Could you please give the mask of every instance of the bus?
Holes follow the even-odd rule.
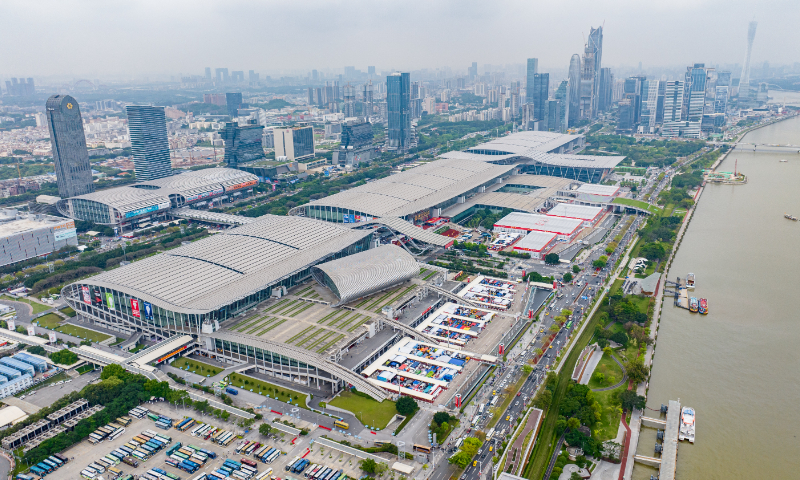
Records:
[[[487,432],[486,437],[486,439],[487,441],[491,439],[496,429],[492,428]]]
[[[570,321],[566,324],[565,328],[568,329],[570,329],[572,325],[572,323],[574,322]]]
[[[495,395],[492,399],[490,403],[490,406],[494,407],[498,402],[499,398],[499,396]]]
[[[485,404],[481,404],[479,407],[479,411],[478,412],[479,414],[483,414],[485,409]]]
[[[334,423],[334,427],[339,428],[344,430],[348,430],[350,425],[340,420],[335,420]]]
[[[431,453],[431,447],[426,446],[417,444],[413,444],[413,450],[419,452],[427,454]]]

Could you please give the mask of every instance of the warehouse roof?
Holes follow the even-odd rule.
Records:
[[[571,142],[581,139],[584,135],[573,135],[554,132],[538,131],[524,131],[513,134],[496,138],[488,142],[478,145],[467,150],[469,152],[493,151],[493,154],[504,152],[508,154],[523,154],[531,150],[542,152],[556,153],[564,147],[568,147]]]
[[[573,204],[560,203],[546,213],[550,216],[573,218],[587,220],[593,220],[599,216],[604,209],[601,207],[597,207]]]
[[[415,259],[401,247],[389,244],[372,249],[357,254],[320,264],[312,268],[312,274],[319,283],[331,289],[341,303],[347,303],[406,281],[419,274],[420,268]]]
[[[371,234],[371,231],[353,230],[334,224],[306,218],[266,215],[247,225],[227,230],[216,235],[78,282],[82,284],[102,286],[120,291],[170,310],[185,313],[205,313],[232,303],[326,259]]]
[[[544,215],[514,212],[497,221],[494,226],[502,228],[510,228],[548,232],[564,235],[568,235],[573,233],[583,225],[582,220],[568,218],[556,217]]]
[[[514,245],[514,249],[528,250],[537,252],[541,250],[555,239],[557,235],[555,233],[538,231],[531,231],[521,240]]]
[[[595,184],[584,184],[579,187],[575,192],[594,195],[613,196],[618,192],[620,188],[616,186],[603,185]]]
[[[453,159],[444,159],[430,162],[406,171],[311,202],[309,205],[327,206],[351,210],[369,215],[402,217],[437,205],[502,176],[514,168],[512,165],[495,165],[480,161]]]
[[[548,165],[565,167],[588,168],[611,169],[616,167],[626,156],[602,156],[548,153],[534,150],[529,150],[518,153],[507,152],[487,154],[482,152],[476,147],[468,151],[454,151],[443,154],[442,158],[459,160],[464,161],[468,160],[495,163],[507,163],[512,162]],[[490,150],[482,150],[487,153]]]

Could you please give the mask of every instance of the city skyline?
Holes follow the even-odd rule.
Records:
[[[763,26],[753,48],[753,62],[794,62],[789,49],[779,47],[797,42],[799,34],[789,28],[799,16],[791,3],[780,1],[753,10],[751,4],[710,1],[698,4],[679,2],[668,6],[620,2],[580,3],[568,16],[554,6],[504,2],[502,6],[487,13],[480,3],[455,4],[450,2],[420,5],[429,14],[419,15],[412,36],[401,18],[420,9],[386,6],[362,17],[352,13],[364,10],[353,4],[345,8],[314,2],[303,7],[313,14],[296,16],[296,5],[283,3],[254,4],[206,2],[204,9],[193,3],[171,2],[168,7],[147,1],[106,8],[90,8],[93,2],[77,1],[69,2],[4,2],[0,9],[0,39],[11,45],[13,39],[26,38],[26,49],[7,49],[0,76],[158,74],[203,74],[205,67],[274,72],[299,72],[313,69],[342,71],[347,64],[367,72],[368,66],[376,66],[377,72],[449,67],[461,72],[472,63],[500,65],[524,63],[528,57],[538,57],[541,71],[568,64],[571,54],[582,53],[589,25],[603,26],[606,33],[603,66],[636,65],[674,65],[702,59],[709,63],[739,63],[746,43],[741,33],[755,14]],[[268,37],[236,41],[238,33],[264,18],[281,18]],[[508,42],[494,34],[497,25],[505,29],[525,26],[533,33],[525,42]],[[54,41],[74,54],[43,63],[35,60],[44,56]],[[432,28],[424,27],[444,15],[452,15],[454,22]],[[347,15],[357,28],[340,30],[336,18]],[[360,43],[358,51],[346,48],[355,37],[371,39]],[[206,21],[214,35],[200,34],[197,27]],[[296,39],[292,33],[302,26],[305,36]],[[608,15],[610,6],[628,6]],[[26,37],[23,33],[33,30],[45,33]],[[97,58],[117,59],[109,62],[96,62]],[[705,22],[710,14],[720,21]],[[670,49],[659,48],[669,39]],[[324,45],[329,48],[307,48],[311,45]],[[405,42],[394,42],[397,37],[405,37]],[[467,37],[461,34],[465,31],[475,32]],[[676,35],[674,24],[682,25]],[[517,13],[509,16],[509,7]]]

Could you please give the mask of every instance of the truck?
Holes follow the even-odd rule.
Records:
[[[238,390],[232,387],[226,387],[225,392],[232,395],[238,395]]]

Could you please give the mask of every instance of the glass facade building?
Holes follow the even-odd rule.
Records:
[[[51,143],[59,196],[64,198],[91,193],[95,191],[81,115],[78,103],[74,98],[68,95],[53,95],[46,101],[46,115]]]
[[[547,123],[548,113],[549,113],[547,100],[549,96],[549,73],[534,74],[533,104],[534,106],[534,118],[538,121]]]
[[[242,93],[226,93],[226,103],[228,114],[230,118],[234,118],[238,116],[238,109],[243,107],[243,100]]]
[[[387,93],[388,127],[387,148],[391,150],[406,150],[410,147],[411,139],[410,83],[410,73],[395,73],[387,77]]]
[[[263,139],[263,131],[264,127],[255,123],[243,125],[231,122],[225,124],[222,134],[225,145],[224,161],[230,168],[235,168],[240,164],[264,158],[264,150],[262,145]]]
[[[138,181],[152,180],[172,176],[172,170],[166,124],[166,120],[164,107],[131,105],[126,107],[128,119],[128,125],[134,162],[136,177]]]

